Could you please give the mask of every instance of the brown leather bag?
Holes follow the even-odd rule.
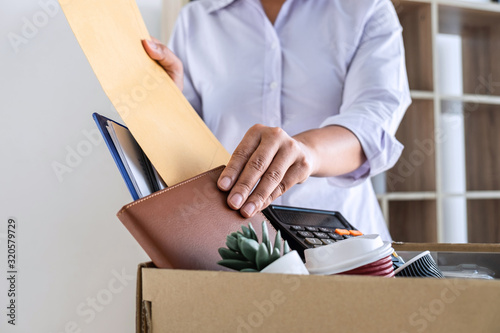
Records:
[[[221,258],[218,252],[218,247],[225,247],[226,236],[251,222],[261,238],[261,221],[266,221],[270,237],[274,238],[276,231],[266,218],[260,212],[250,219],[245,219],[240,213],[229,208],[227,204],[227,192],[220,191],[217,186],[217,181],[224,167],[220,166],[183,182],[135,201],[125,206],[118,212],[117,216],[146,252],[157,267],[166,268],[208,270],[228,270],[216,264]]]

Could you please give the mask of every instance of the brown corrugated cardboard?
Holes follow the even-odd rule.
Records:
[[[296,276],[292,275],[158,269],[148,263],[139,265],[137,299],[137,332],[346,332],[500,332],[500,280],[492,280],[388,278],[353,276]],[[476,244],[394,244],[395,250],[408,251],[430,250],[468,252],[500,252],[500,245]]]

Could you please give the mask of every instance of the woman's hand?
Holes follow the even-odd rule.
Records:
[[[273,128],[261,125],[254,125],[246,134],[236,149],[218,181],[219,189],[226,191],[230,190],[228,197],[228,203],[231,208],[236,210],[241,209],[241,214],[245,217],[250,217],[267,206],[295,184],[304,182],[313,172],[314,166],[313,154],[305,144],[291,137],[281,128]]]
[[[170,50],[158,40],[152,36],[152,40],[142,40],[143,46],[149,56],[160,64],[181,91],[183,90],[183,67],[182,63],[179,58],[176,57],[174,53]]]
[[[254,125],[246,134],[234,152],[230,160],[218,180],[218,186],[221,190],[230,191],[228,198],[228,204],[232,209],[239,210],[244,217],[251,217],[257,212],[263,209],[297,183],[303,183],[309,176],[328,177],[342,175],[358,169],[366,160],[361,144],[355,135],[346,128],[334,125],[306,131],[291,137],[283,130],[279,128],[273,128],[261,125]]]

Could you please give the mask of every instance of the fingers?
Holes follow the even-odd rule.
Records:
[[[287,186],[283,183],[285,175],[287,175],[289,168],[294,161],[290,157],[279,154],[272,163],[267,170],[262,176],[258,184],[248,197],[241,209],[242,216],[250,217],[262,209],[269,199],[272,193],[279,187],[285,187]],[[280,195],[285,192],[284,188]]]
[[[297,184],[303,183],[308,177],[308,175],[305,170],[303,166],[300,165],[300,163],[296,163],[290,167],[282,180],[266,200],[260,209],[262,210],[268,206],[275,200],[282,195],[293,186]]]
[[[221,174],[218,181],[218,186],[221,190],[226,191],[230,190],[238,178],[239,175],[243,170],[246,164],[260,143],[261,135],[258,129],[260,125],[256,125],[249,129],[242,140],[233,153],[227,165]]]
[[[282,195],[294,185],[301,182],[296,181],[300,175],[297,166],[292,166],[287,172],[285,176],[263,203],[260,208],[260,210],[264,209],[269,206],[272,202]],[[250,197],[248,201],[252,200]]]
[[[235,209],[239,209],[245,201],[249,194],[257,183],[262,175],[271,163],[279,147],[279,143],[275,141],[266,138],[267,134],[262,131],[262,125],[256,125],[249,130],[233,154],[230,161],[221,175],[218,183],[220,188],[224,190],[232,189],[228,196],[228,203],[231,208]]]
[[[166,46],[159,42],[156,42],[152,40],[143,40],[142,42],[144,47],[146,51],[150,57],[158,62],[164,68],[169,71],[178,71],[182,69],[182,65],[179,59],[175,56],[173,52],[169,50]]]
[[[233,154],[229,163],[219,178],[218,185],[223,190],[230,190],[228,197],[228,205],[233,209],[241,209],[241,214],[246,217],[250,217],[268,205],[292,186],[305,180],[309,175],[309,169],[302,145],[287,135],[284,131],[278,128],[271,128],[260,125],[256,125],[249,130],[240,144]]]
[[[251,217],[257,212],[264,209],[275,200],[296,184],[304,182],[309,176],[312,169],[310,164],[305,156],[296,144],[289,144],[290,149],[282,149],[261,179],[259,183],[248,198],[241,210],[242,215],[246,217]]]
[[[150,40],[142,40],[143,47],[149,56],[160,64],[171,78],[180,90],[184,89],[183,88],[183,68],[182,63],[178,57],[170,50],[158,40],[155,37]]]
[[[248,217],[253,216],[254,212],[259,211],[267,207],[270,203],[283,194],[294,185],[307,179],[307,171],[301,167],[301,152],[295,141],[290,140],[281,146],[279,152],[275,157],[273,161],[261,178],[258,184],[248,198],[245,204],[242,208],[243,215]]]
[[[161,44],[161,41],[154,37],[155,36],[150,36],[152,41],[155,43],[160,44]]]

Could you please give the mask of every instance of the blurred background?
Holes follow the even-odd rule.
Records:
[[[396,136],[405,146],[402,156],[394,168],[373,180],[379,200],[394,240],[412,242],[500,242],[500,113],[500,66],[496,57],[500,51],[500,4],[486,1],[438,1],[394,1],[403,29],[407,68],[413,101],[400,126]]]
[[[3,310],[7,304],[6,255],[7,222],[10,217],[17,222],[18,304],[18,320],[15,328],[7,323],[1,310],[0,332],[133,332],[135,317],[135,277],[137,264],[149,259],[115,216],[117,211],[132,199],[90,116],[95,111],[119,121],[118,115],[102,90],[55,0],[27,0],[20,2],[0,0],[0,108],[1,112],[0,177],[0,275],[0,305]],[[403,26],[409,78],[413,101],[396,135],[406,147],[398,164],[387,172],[372,179],[394,240],[420,242],[500,242],[500,65],[497,61],[500,53],[500,5],[484,1],[470,2],[443,0],[407,1],[393,1]],[[166,43],[183,0],[136,0],[150,32]]]

